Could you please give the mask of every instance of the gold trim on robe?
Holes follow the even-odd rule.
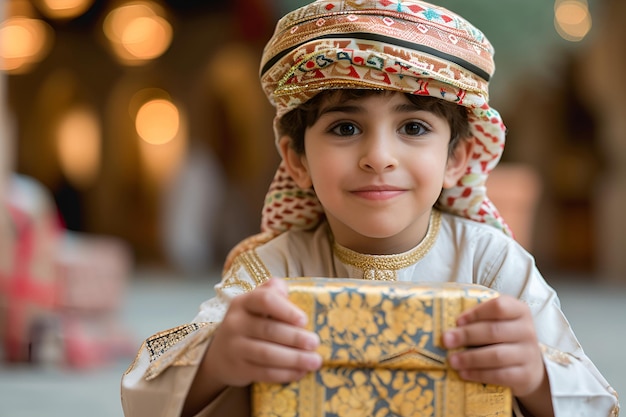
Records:
[[[430,250],[436,241],[441,225],[441,212],[437,210],[433,210],[431,214],[429,226],[425,237],[416,247],[404,253],[391,255],[372,255],[359,253],[333,242],[333,251],[339,260],[345,264],[353,266],[364,271],[363,279],[369,280],[386,281],[397,281],[397,271],[408,267],[416,263],[424,257]]]

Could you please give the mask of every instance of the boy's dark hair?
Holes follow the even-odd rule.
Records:
[[[278,122],[278,133],[282,136],[289,136],[292,141],[291,147],[299,154],[304,154],[305,150],[304,143],[305,130],[313,125],[318,120],[321,102],[326,98],[341,101],[363,98],[378,94],[389,94],[394,92],[386,90],[349,89],[325,90],[298,107],[284,115]],[[468,139],[471,135],[467,109],[463,106],[430,96],[421,96],[405,93],[409,100],[423,110],[432,112],[437,115],[445,118],[449,123],[451,130],[451,136],[449,146],[449,155],[453,152],[460,140]]]

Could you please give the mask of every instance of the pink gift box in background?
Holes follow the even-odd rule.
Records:
[[[7,194],[2,201],[0,215],[9,216],[0,225],[3,259],[0,269],[0,337],[2,341],[3,359],[8,362],[51,363],[81,368],[100,365],[121,355],[132,355],[135,346],[120,320],[119,315],[133,264],[130,249],[123,241],[115,238],[68,231],[60,225],[56,209],[47,190],[32,179],[15,175],[9,185]]]

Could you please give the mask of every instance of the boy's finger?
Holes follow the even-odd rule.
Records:
[[[281,286],[285,283],[280,284],[281,280],[271,280],[271,281],[256,289],[246,296],[244,307],[250,314],[265,317],[270,317],[276,320],[302,327],[307,323],[308,319],[305,313],[288,300],[285,288]]]
[[[270,287],[277,291],[286,296],[288,295],[288,287],[286,283],[283,279],[277,278],[270,278],[270,279],[262,284],[261,287]]]
[[[320,368],[322,361],[321,357],[318,353],[314,352],[300,350],[261,341],[256,341],[248,346],[248,356],[246,362],[252,366],[259,366],[267,368],[286,369],[302,372],[307,372],[314,371]]]
[[[535,336],[534,329],[531,322],[525,322],[517,320],[492,320],[490,321],[481,321],[468,324],[446,331],[443,336],[444,346],[450,349],[465,347],[477,347],[495,344],[510,343],[516,343],[528,341],[535,341]]]
[[[258,372],[253,373],[254,377],[253,378],[254,381],[269,383],[280,383],[278,384],[288,383],[302,379],[308,372],[281,368],[273,368],[257,367]]]
[[[465,370],[486,370],[498,368],[505,368],[517,366],[523,366],[527,360],[524,349],[518,345],[507,344],[501,345],[493,345],[480,348],[470,349],[454,353],[449,356],[448,360],[452,368],[458,371]]]
[[[480,369],[464,370],[459,372],[459,376],[464,380],[471,381],[480,382],[484,384],[491,384],[505,386],[515,386],[525,382],[526,376],[524,367],[520,366],[514,366],[514,367],[495,369]],[[514,391],[513,395],[517,395]]]
[[[284,323],[273,319],[261,317],[254,317],[249,321],[248,325],[247,336],[253,338],[295,348],[307,350],[315,350],[319,345],[319,337],[314,333],[295,326]]]
[[[517,299],[507,295],[502,295],[498,297],[482,303],[462,313],[457,320],[457,325],[461,326],[473,322],[489,320],[513,320],[518,318],[529,312],[528,306],[524,303]]]
[[[273,278],[266,283],[258,287],[253,291],[241,295],[234,298],[231,302],[229,310],[235,311],[239,310],[244,311],[249,315],[265,317],[271,317],[276,320],[302,327],[307,324],[308,318],[304,312],[290,302],[287,296],[287,290],[286,283],[282,280]]]

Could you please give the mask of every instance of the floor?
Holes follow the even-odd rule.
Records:
[[[122,417],[119,390],[120,377],[133,358],[129,357],[92,371],[79,371],[49,367],[10,367],[0,364],[0,417]],[[618,393],[626,393],[626,363],[622,354],[626,340],[626,287],[613,287],[583,284],[579,279],[569,282],[563,278],[551,283],[559,292],[563,308],[587,353]],[[157,331],[183,323],[193,317],[199,304],[211,295],[213,283],[209,280],[175,278],[156,271],[143,271],[130,283],[121,318],[137,339],[137,347],[141,340]]]

